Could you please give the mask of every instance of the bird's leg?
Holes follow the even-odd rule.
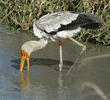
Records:
[[[86,50],[86,46],[82,44],[74,39],[67,35],[66,37],[68,38],[79,45],[80,46],[82,47],[82,51],[81,51],[79,56],[77,58],[74,63],[71,67],[69,71],[70,73],[72,69],[75,65],[84,51]]]
[[[59,69],[61,72],[63,64],[62,52],[62,48],[61,41],[59,41],[59,46],[60,56],[60,60]]]

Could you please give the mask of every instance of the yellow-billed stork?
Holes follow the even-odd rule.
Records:
[[[77,36],[76,35],[80,32],[85,28],[88,29],[99,29],[102,25],[103,27],[103,19],[93,14],[87,13],[74,13],[70,11],[61,11],[63,12],[59,12],[48,14],[43,16],[33,24],[33,27],[34,35],[41,39],[38,41],[29,41],[23,44],[21,48],[21,56],[20,71],[22,71],[24,64],[25,59],[27,59],[27,71],[29,71],[29,62],[30,54],[34,51],[44,48],[47,44],[49,39],[52,39],[50,40],[54,41],[59,38],[57,37],[63,38],[67,38],[73,41],[78,44],[78,45],[82,47],[82,50],[80,54],[75,61],[75,62],[71,68],[70,67],[69,73],[74,66],[79,58],[86,49],[86,46],[80,43],[71,37]],[[60,60],[59,69],[61,72],[63,64],[62,54],[62,50],[61,41],[59,41],[60,55]]]

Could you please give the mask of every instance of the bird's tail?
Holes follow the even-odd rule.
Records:
[[[80,27],[88,29],[88,28],[91,29],[96,29],[101,28],[104,24],[104,23],[103,19],[96,15],[88,13],[81,13],[80,15],[79,13],[79,18],[77,18],[81,21],[79,21]]]

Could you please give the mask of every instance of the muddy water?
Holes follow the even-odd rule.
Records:
[[[59,59],[59,54],[58,41],[54,42],[49,42],[47,46],[44,49],[36,51],[31,54],[30,65],[30,70],[28,73],[26,70],[26,63],[23,72],[19,72],[20,58],[20,49],[23,43],[28,41],[31,40],[37,40],[39,39],[32,34],[22,33],[17,33],[7,30],[5,24],[1,23],[3,24],[0,24],[0,100],[54,100],[109,100],[110,98],[110,53],[109,55],[110,48],[93,45],[98,49],[93,50],[89,49],[83,54],[72,71],[71,74],[67,74],[68,71],[71,66],[82,49],[77,45],[68,40],[64,40],[63,43],[63,54],[64,64],[63,69],[61,73],[58,71]],[[89,48],[92,46],[90,44],[86,46]]]

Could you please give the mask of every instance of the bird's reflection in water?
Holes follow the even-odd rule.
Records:
[[[20,87],[28,87],[29,81],[29,71],[27,71],[27,75],[25,79],[23,72],[20,72],[20,78],[21,82],[20,83]],[[63,86],[62,74],[63,73],[59,72],[58,83],[60,88],[64,87]]]
[[[63,73],[59,72],[59,78],[58,79],[59,87],[62,88],[63,86],[62,74]]]
[[[27,75],[25,80],[23,72],[20,72],[20,81],[21,79],[20,86],[23,87],[28,87],[29,81],[29,71],[27,71]]]

